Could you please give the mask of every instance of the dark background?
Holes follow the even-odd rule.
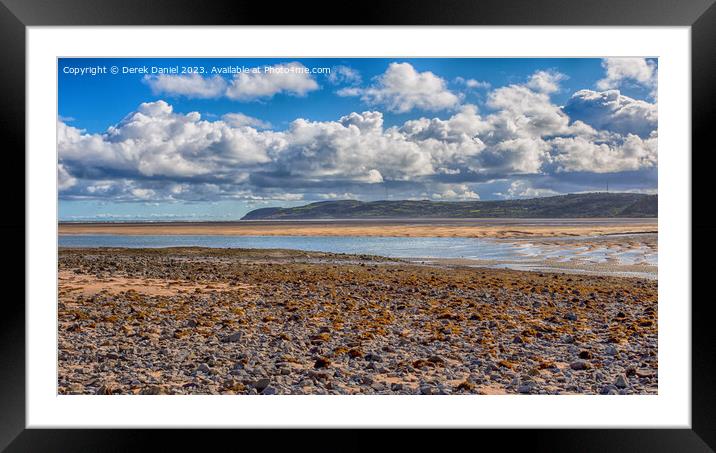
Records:
[[[175,447],[207,449],[305,448],[321,451],[355,451],[382,448],[403,452],[422,448],[457,449],[528,449],[532,451],[713,451],[716,446],[716,341],[712,317],[713,296],[708,292],[713,273],[711,259],[716,251],[713,240],[716,227],[710,216],[714,146],[711,136],[716,102],[716,8],[711,0],[580,0],[540,0],[366,1],[358,3],[331,1],[300,2],[167,0],[0,0],[0,87],[3,96],[0,111],[0,123],[5,172],[0,179],[4,195],[0,231],[5,235],[2,310],[0,314],[0,447],[12,451],[132,451]],[[372,431],[265,431],[117,430],[25,430],[24,364],[24,303],[25,243],[19,239],[25,235],[25,200],[19,193],[25,185],[24,169],[25,76],[15,68],[25,68],[25,27],[36,25],[282,25],[286,24],[325,25],[692,25],[692,240],[698,247],[692,250],[692,300],[673,301],[669,303],[692,304],[692,430],[546,430],[414,431],[396,432],[389,438]],[[688,150],[661,150],[678,153],[689,159]]]

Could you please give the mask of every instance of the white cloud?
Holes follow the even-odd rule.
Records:
[[[238,113],[227,113],[222,116],[222,120],[232,127],[238,127],[247,126],[259,129],[269,129],[272,127],[271,123],[237,112]]]
[[[391,63],[385,73],[377,77],[373,85],[366,88],[349,88],[341,90],[337,93],[343,96],[360,96],[361,100],[369,104],[385,106],[387,110],[397,113],[404,113],[414,109],[420,109],[430,111],[436,111],[454,108],[459,102],[459,97],[448,90],[445,80],[429,71],[417,72],[410,63]]]
[[[652,94],[655,95],[655,90],[657,83],[657,67],[655,63],[644,58],[606,58],[602,60],[602,65],[605,70],[605,77],[597,82],[597,88],[601,90],[606,90],[620,87],[626,81],[631,81],[649,88],[655,89]]]
[[[355,194],[347,192],[343,193],[337,193],[332,192],[328,193],[324,193],[318,194],[318,197],[322,199],[333,200],[354,200],[358,198]]]
[[[363,132],[374,131],[381,131],[383,124],[383,117],[382,113],[375,111],[366,111],[361,114],[354,112],[340,118],[339,121],[344,127],[354,126]]]
[[[358,176],[353,179],[357,181],[366,183],[373,184],[382,183],[384,180],[382,174],[376,169],[371,169],[363,176]]]
[[[213,77],[205,78],[198,74],[194,73],[187,75],[168,75],[164,74],[155,76],[145,75],[143,81],[147,84],[155,95],[162,94],[170,96],[184,96],[190,98],[213,98],[220,97],[225,91],[227,84],[223,78],[217,75]]]
[[[557,171],[568,171],[602,173],[607,173],[639,170],[639,169],[657,166],[657,134],[653,133],[649,138],[643,139],[633,134],[628,134],[621,143],[616,144],[600,143],[591,142],[582,137],[558,137],[551,142],[555,148],[556,153],[553,160],[557,166]]]
[[[488,89],[492,86],[489,82],[483,81],[479,81],[475,79],[469,78],[468,79],[461,77],[455,77],[455,83],[466,86],[467,88],[476,89]]]
[[[135,189],[131,189],[131,194],[135,197],[141,200],[146,200],[151,199],[157,194],[154,190],[142,188],[133,188]]]
[[[77,184],[77,179],[71,175],[67,170],[61,162],[58,166],[58,187],[60,191],[68,189],[72,187]]]
[[[110,127],[104,134],[87,134],[80,130],[58,122],[58,151],[60,160],[66,167],[81,166],[94,172],[107,172],[146,177],[164,177],[187,178],[210,174],[227,177],[238,169],[270,161],[269,153],[284,145],[279,137],[271,132],[261,133],[250,127],[235,128],[222,121],[213,122],[201,120],[201,116],[196,112],[185,114],[174,113],[172,107],[164,101],[145,103],[115,126]]]
[[[342,84],[357,85],[361,83],[362,79],[361,75],[359,71],[353,68],[343,65],[339,65],[332,68],[330,73],[327,77],[329,82],[335,85]]]
[[[319,85],[312,77],[308,70],[303,64],[296,62],[279,64],[266,68],[256,72],[243,72],[236,74],[227,89],[225,94],[229,99],[247,101],[263,98],[270,98],[277,94],[282,93],[298,96],[304,96],[309,92],[319,89]]]
[[[623,95],[617,90],[611,90],[600,92],[589,90],[580,90],[573,94],[563,109],[571,118],[581,120],[597,129],[603,129],[622,134],[633,133],[647,138],[651,132],[657,129],[658,108],[656,104],[634,99]]]
[[[514,198],[532,198],[545,197],[559,195],[559,192],[546,188],[535,188],[528,180],[514,180],[510,185],[506,193],[497,193],[496,195],[511,199]]]
[[[479,200],[480,198],[479,194],[474,191],[466,184],[442,184],[439,188],[440,192],[433,193],[431,196],[432,199],[447,201],[464,200]]]
[[[204,120],[198,112],[178,113],[166,101],[146,102],[103,133],[89,133],[58,121],[58,179],[62,196],[78,198],[107,198],[136,201],[237,199],[251,201],[317,199],[321,193],[337,193],[336,186],[350,194],[382,191],[380,183],[391,183],[406,198],[422,194],[438,199],[475,199],[477,194],[468,183],[517,175],[551,175],[561,172],[616,172],[654,168],[657,162],[656,106],[611,92],[599,93],[586,90],[577,93],[564,110],[552,103],[544,85],[533,89],[524,84],[498,88],[487,95],[488,114],[482,116],[475,105],[463,105],[445,119],[420,117],[386,128],[381,111],[352,112],[332,121],[310,121],[300,118],[291,122],[286,130],[275,131],[259,119],[239,113],[228,113],[218,120]],[[515,185],[512,196],[542,196],[544,189]],[[450,181],[450,186],[435,186]]]
[[[547,71],[542,70],[534,73],[530,78],[526,85],[526,86],[535,91],[541,93],[550,94],[558,91],[560,82],[567,79],[566,75],[558,72],[549,70]]]
[[[195,73],[184,75],[145,75],[142,81],[147,84],[155,95],[182,96],[190,98],[211,98],[226,97],[233,100],[242,101],[251,101],[264,98],[270,98],[277,94],[283,93],[296,96],[303,96],[312,91],[319,89],[318,84],[304,65],[297,62],[289,62],[271,66],[251,68],[250,71],[237,73],[229,81],[218,75],[207,77]],[[360,75],[356,72],[351,72],[350,68],[341,67],[335,77],[339,77],[343,80],[355,80]]]
[[[536,92],[524,85],[511,85],[491,91],[488,96],[487,103],[488,107],[497,110],[487,118],[493,128],[493,139],[497,141],[518,138],[536,138],[568,133],[569,118],[558,105],[553,104],[546,93]]]
[[[539,173],[543,164],[549,161],[550,157],[550,145],[545,141],[540,138],[515,138],[517,139],[505,140],[486,150],[482,159],[483,167],[502,174],[530,174]]]

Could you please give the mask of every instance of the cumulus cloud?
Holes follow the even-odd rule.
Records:
[[[556,92],[560,89],[559,83],[562,81],[567,79],[567,75],[552,70],[544,71],[546,70],[541,70],[534,73],[530,78],[526,85],[531,89],[537,92],[548,94]]]
[[[505,140],[489,148],[484,154],[482,161],[482,168],[488,168],[492,170],[492,173],[498,173],[507,175],[539,173],[543,164],[550,160],[550,145],[545,141],[540,138],[516,138],[509,140]]]
[[[524,180],[516,180],[511,182],[506,193],[496,193],[496,195],[509,199],[518,198],[532,198],[545,197],[559,195],[559,192],[548,188],[535,188],[530,181]]]
[[[636,135],[630,133],[619,143],[613,144],[592,142],[582,137],[556,137],[552,142],[556,152],[554,159],[558,171],[605,173],[632,171],[657,166],[657,135],[655,131],[649,138],[643,139]]]
[[[319,86],[303,64],[296,62],[277,64],[265,70],[254,72],[243,72],[236,74],[226,90],[226,95],[229,99],[245,101],[263,98],[270,98],[279,93],[284,93],[297,96],[304,96],[309,92],[319,89]]]
[[[58,187],[60,191],[68,189],[75,185],[77,183],[77,179],[71,175],[69,173],[66,169],[62,163],[58,164]]]
[[[213,98],[221,96],[226,89],[227,83],[223,78],[219,76],[209,77],[205,78],[198,74],[194,73],[185,75],[168,75],[164,74],[151,76],[146,74],[142,81],[147,84],[155,95],[182,96],[190,98]]]
[[[475,79],[469,78],[458,77],[455,78],[455,83],[459,84],[471,89],[488,89],[492,86],[489,82],[483,81],[479,81]]]
[[[179,113],[165,101],[142,103],[136,110],[101,133],[89,133],[58,120],[58,182],[61,196],[68,198],[138,201],[177,200],[191,201],[228,199],[256,202],[332,199],[331,194],[387,194],[389,187],[406,199],[420,195],[443,200],[478,199],[475,182],[518,175],[554,175],[577,172],[604,173],[653,169],[657,164],[656,105],[624,96],[614,89],[603,92],[583,90],[574,94],[564,108],[553,103],[549,95],[557,91],[561,76],[540,70],[523,83],[493,89],[486,97],[486,113],[481,113],[476,105],[441,104],[453,110],[446,118],[418,117],[387,128],[382,112],[375,110],[349,113],[334,120],[312,121],[297,117],[285,130],[272,130],[269,123],[238,112],[225,114],[219,119],[207,120],[197,112]],[[417,73],[410,65],[394,64],[369,89],[385,90],[379,95],[354,86],[370,99],[396,111],[415,108],[427,109],[429,96],[445,89],[444,81],[431,73]],[[504,197],[544,196],[551,193],[545,188],[528,186],[526,176],[519,176],[519,183],[505,192]],[[413,73],[409,87],[436,87],[440,90],[398,90],[392,72]],[[243,89],[264,84],[252,80]],[[271,92],[261,88],[253,94]]]
[[[271,123],[241,113],[235,112],[237,113],[227,113],[222,116],[222,120],[232,127],[237,127],[248,126],[253,127],[259,129],[269,129],[272,127]]]
[[[362,82],[362,78],[360,72],[357,70],[348,66],[342,65],[338,65],[330,69],[331,71],[327,78],[330,83],[336,85],[340,84],[357,85]]]
[[[204,99],[224,97],[238,101],[251,101],[259,99],[267,99],[281,93],[296,96],[304,96],[308,93],[320,88],[305,66],[297,62],[291,62],[265,67],[258,67],[246,72],[235,74],[232,79],[227,80],[220,75],[210,76],[203,76],[196,73],[181,75],[171,75],[165,74],[144,76],[143,82],[148,85],[155,95],[179,96]],[[355,74],[345,75],[345,70],[338,70],[344,73],[343,78],[355,77]]]
[[[603,129],[622,134],[632,133],[647,138],[657,127],[658,110],[657,105],[641,100],[637,100],[621,94],[618,90],[611,90],[600,92],[589,90],[580,90],[573,94],[565,106],[564,111],[573,119],[582,121],[598,129]]]
[[[625,82],[629,81],[653,89],[652,95],[655,95],[657,82],[657,67],[655,62],[642,58],[606,58],[602,60],[602,65],[605,70],[605,77],[597,82],[597,89],[604,90],[618,88]]]
[[[471,189],[467,184],[443,184],[438,187],[439,192],[433,193],[431,196],[432,199],[444,201],[469,200],[479,200],[480,198],[479,194]]]
[[[324,193],[318,194],[318,198],[329,200],[353,200],[359,198],[355,194],[347,192],[339,193],[330,192],[328,193]]]
[[[436,111],[454,108],[459,102],[459,98],[447,88],[445,80],[429,71],[419,72],[409,63],[391,63],[385,73],[377,77],[374,84],[366,88],[352,87],[337,91],[340,96],[360,96],[361,100],[371,105],[385,106],[388,111],[399,113],[403,113],[416,109],[431,111]]]
[[[66,168],[77,169],[93,175],[118,174],[139,178],[155,177],[174,178],[190,178],[205,175],[230,180],[236,169],[271,161],[270,154],[283,145],[281,138],[273,133],[261,133],[250,127],[233,127],[223,121],[205,121],[197,111],[186,114],[175,113],[170,105],[163,101],[142,104],[117,125],[109,127],[104,134],[87,134],[78,129],[58,122],[58,151],[60,159]]]
[[[495,139],[501,141],[506,139],[543,137],[566,133],[568,132],[570,119],[560,107],[552,103],[548,94],[534,91],[525,85],[511,85],[494,90],[488,95],[487,106],[497,111],[488,117],[488,120],[494,128],[493,135]]]

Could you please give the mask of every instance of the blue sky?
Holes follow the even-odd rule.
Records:
[[[655,192],[657,185],[657,62],[653,59],[298,59],[59,59],[58,70],[58,168],[61,220],[234,219],[257,207],[296,205],[331,199],[420,199],[449,200],[519,198],[601,190],[609,183],[611,190]],[[146,68],[149,74],[131,73],[126,68]]]

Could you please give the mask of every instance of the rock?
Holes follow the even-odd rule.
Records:
[[[533,377],[540,376],[541,374],[541,370],[540,372],[539,368],[532,368],[528,371],[527,375]]]
[[[518,386],[517,391],[521,394],[528,394],[532,392],[532,390],[533,386],[529,383],[525,383]]]
[[[364,356],[365,360],[373,362],[373,361],[378,362],[382,361],[382,357],[380,355],[370,352],[372,353],[368,353]]]
[[[242,336],[242,332],[236,332],[234,333],[223,337],[221,341],[225,343],[233,342],[237,342],[241,341]]]
[[[211,371],[210,367],[206,363],[202,363],[198,366],[197,371],[198,371],[209,374]]]
[[[318,369],[321,368],[325,368],[329,367],[331,362],[326,358],[320,357],[318,358],[317,358],[314,364],[314,368]]]
[[[517,344],[523,344],[524,342],[524,340],[518,335],[513,338],[512,343]]]
[[[579,355],[578,355],[580,359],[591,359],[593,358],[591,352],[587,350],[583,350],[581,351],[580,351]]]
[[[608,355],[614,356],[618,354],[618,350],[615,346],[611,345],[610,345],[605,348],[605,353]]]
[[[624,388],[628,387],[628,382],[627,378],[623,375],[618,375],[614,383],[615,386],[619,388]]]
[[[424,385],[420,387],[420,394],[425,395],[430,395],[435,394],[435,393],[434,389],[430,386],[426,385]]]
[[[168,394],[166,388],[160,385],[152,385],[150,386],[144,387],[140,392],[140,394],[145,395],[164,395]]]
[[[567,313],[564,317],[564,319],[571,321],[576,321],[578,320],[578,316],[575,313],[571,312],[569,313]]]
[[[635,375],[641,378],[649,378],[654,377],[656,376],[656,372],[654,370],[646,369],[637,369]]]
[[[264,391],[270,384],[270,380],[266,378],[263,378],[258,380],[253,383],[253,388],[257,390],[256,391],[260,393]]]
[[[80,394],[84,393],[85,389],[84,385],[83,385],[79,383],[71,383],[68,388],[68,392],[71,394]]]
[[[590,363],[583,360],[578,360],[576,361],[571,363],[570,365],[570,369],[579,371],[580,370],[586,370],[592,367]]]
[[[348,354],[350,358],[359,358],[363,356],[363,352],[356,348],[352,348],[346,353]]]
[[[96,394],[101,395],[110,395],[114,394],[119,393],[119,390],[116,384],[112,383],[107,383],[102,385],[97,389]]]
[[[263,395],[273,395],[277,394],[277,390],[276,388],[271,386],[267,386],[267,387],[263,389],[260,393]]]
[[[403,390],[403,384],[401,383],[392,383],[391,386],[391,391],[393,391],[395,392]]]
[[[605,386],[600,390],[600,394],[605,395],[614,395],[618,394],[618,390],[615,386],[611,385],[607,385],[609,386]]]

